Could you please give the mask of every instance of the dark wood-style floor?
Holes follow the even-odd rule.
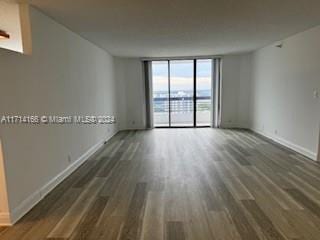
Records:
[[[130,239],[153,240],[163,239],[174,240],[186,239],[199,240],[213,239],[218,240],[285,240],[320,240],[320,169],[318,165],[290,151],[280,147],[246,131],[203,129],[159,129],[147,131],[125,131],[118,134],[98,153],[83,165],[53,191],[21,220],[13,227],[0,230],[0,240],[81,239]]]

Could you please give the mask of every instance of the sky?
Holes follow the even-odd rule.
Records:
[[[183,91],[193,90],[193,60],[178,60],[176,61],[170,61],[170,76],[171,84],[170,89],[173,91]],[[168,91],[168,61],[156,61],[152,62],[153,84],[153,91]],[[206,90],[211,88],[211,68],[212,70],[211,60],[197,60],[197,90]]]

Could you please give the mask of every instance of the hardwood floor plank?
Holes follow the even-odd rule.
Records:
[[[297,189],[285,189],[288,194],[290,195],[296,200],[307,209],[309,209],[312,213],[318,217],[320,217],[320,206],[313,201],[311,200],[300,191]]]
[[[242,165],[246,166],[251,165],[250,162],[245,159],[246,158],[234,149],[228,145],[225,145],[225,148],[228,153],[238,162]]]
[[[103,218],[103,220],[96,225],[87,239],[90,240],[118,240],[121,233],[122,228],[124,220],[124,218],[122,217],[117,217],[111,216],[113,217],[107,217]]]
[[[272,196],[279,204],[282,208],[286,210],[293,209],[303,209],[303,207],[295,200],[289,195],[281,188],[278,186],[258,169],[254,167],[250,168],[253,179],[258,182],[263,184],[260,184],[261,188],[263,188],[265,192],[268,192],[270,196]]]
[[[242,156],[246,157],[251,156],[250,152],[244,147],[239,144],[239,141],[230,140],[228,141],[229,145],[230,145],[234,148],[233,149],[240,153]]]
[[[95,153],[83,164],[74,172],[61,183],[32,209],[29,213],[24,216],[19,222],[15,224],[15,226],[7,229],[1,238],[1,240],[16,240],[14,239],[20,240],[30,229],[34,227],[35,223],[45,218],[52,205],[53,205],[62,198],[65,193],[84,175],[93,167],[97,157],[103,150],[102,148]]]
[[[150,240],[148,239],[157,240],[163,240],[164,238],[164,196],[165,198],[164,192],[149,192],[148,194],[145,211],[145,216],[144,214],[143,220],[142,235],[141,240]]]
[[[0,227],[0,236],[9,228],[7,227]]]
[[[108,201],[108,197],[105,197],[97,196],[91,207],[88,210],[86,214],[78,225],[69,239],[72,240],[84,240],[88,239],[88,236],[90,236],[100,216]]]
[[[87,184],[95,177],[97,173],[104,165],[108,163],[109,159],[110,158],[104,157],[100,159],[91,170],[78,181],[73,187],[77,188],[81,188],[85,186]]]
[[[116,164],[108,174],[108,181],[106,181],[100,193],[101,196],[107,196],[112,197],[119,188],[119,186],[123,180],[123,178],[128,177],[124,175],[127,174],[128,174],[129,168],[133,168],[132,164],[131,164],[126,161],[122,161],[121,163]]]
[[[272,161],[270,159],[263,155],[259,152],[255,150],[253,150],[253,155],[250,157],[248,157],[248,162],[249,160],[252,164],[254,166],[262,172],[264,173],[264,175],[271,179],[275,184],[281,188],[289,188],[292,186],[290,182],[286,181],[282,176],[288,171],[283,172],[283,171],[278,169],[273,163],[269,163]]]
[[[296,238],[311,240],[319,240],[320,232],[318,226],[315,226],[309,217],[305,210],[291,210],[289,211],[285,211],[288,221],[296,230],[299,234],[300,235]]]
[[[302,179],[291,173],[287,173],[285,177],[290,181],[292,185],[291,188],[295,188],[299,190],[303,193],[309,198],[315,202],[319,204],[320,204],[320,189],[318,189],[309,184],[305,181]]]
[[[69,238],[76,227],[79,223],[81,219],[85,214],[91,204],[94,200],[96,195],[101,188],[105,180],[104,178],[94,178],[86,190],[86,191],[81,194],[77,200],[72,206],[66,213],[62,219],[48,235],[49,238]]]
[[[285,239],[282,234],[278,231],[271,221],[264,213],[256,203],[254,200],[243,200],[242,202],[248,211],[253,217],[257,223],[268,240],[285,240]]]
[[[226,212],[222,211],[216,212],[214,211],[206,213],[208,214],[208,218],[209,224],[214,236],[215,240],[242,240],[242,239],[235,226],[232,220],[228,215]]]
[[[63,217],[68,210],[77,199],[83,190],[84,189],[70,189],[52,206],[46,215],[37,222],[33,224],[32,228],[25,234],[21,237],[21,240],[40,240],[45,238],[52,229]]]
[[[166,186],[165,197],[165,221],[182,221],[186,219],[187,206],[186,202],[186,198],[187,194],[183,191],[183,186],[182,186],[178,184],[168,184],[167,182]]]
[[[233,130],[202,128],[200,129],[165,129],[122,131],[115,136],[101,149],[51,192],[14,226],[4,229],[0,228],[0,240],[36,240],[55,239],[76,240],[80,239],[95,240],[121,240],[125,239],[146,240],[178,239],[199,240],[274,240],[320,240],[320,166],[300,155],[245,130]]]
[[[143,165],[138,161],[133,162],[131,165],[129,160],[128,162],[130,167],[127,169],[130,170],[125,176],[120,183],[118,187],[118,189],[113,195],[110,202],[105,210],[108,212],[107,210],[113,210],[110,212],[112,217],[113,216],[127,216],[127,215],[130,210],[130,205],[136,189],[136,185],[140,183],[145,183],[141,181],[141,176],[145,170],[144,171]],[[149,184],[148,182],[146,192],[147,192]],[[109,208],[109,206],[113,206],[113,209]]]
[[[128,160],[129,154],[133,153],[132,152],[132,150],[134,146],[134,142],[130,142],[128,146],[125,150],[120,159],[120,161],[127,160]]]
[[[186,239],[184,230],[183,223],[181,222],[177,222],[171,221],[166,223],[166,240],[184,240]]]
[[[128,160],[132,160],[137,152],[139,148],[141,143],[140,142],[136,142],[133,147],[132,151],[130,151],[130,153],[128,157]]]
[[[249,223],[237,201],[236,201],[232,195],[228,190],[226,186],[223,182],[215,168],[211,168],[212,174],[213,172],[215,182],[215,186],[217,187],[219,194],[221,194],[222,198],[226,204],[227,210],[230,215],[231,216],[237,230],[240,235],[243,239],[251,239],[249,240],[259,239],[258,235],[257,234]]]
[[[100,170],[98,174],[97,173],[97,177],[108,177],[108,176],[111,172],[116,166],[119,162],[119,156],[117,155],[113,157],[112,157],[104,167],[100,168]]]
[[[227,165],[225,161],[220,163],[215,163],[216,168],[223,177],[224,181],[226,184],[229,190],[232,194],[237,200],[253,200],[254,198],[250,192],[236,175],[232,173],[232,169]]]
[[[136,186],[134,194],[131,200],[128,213],[125,221],[124,224],[121,235],[119,239],[122,240],[135,240],[140,238],[141,229],[143,212],[147,194],[147,184],[145,183],[138,183]]]
[[[300,236],[292,225],[288,221],[283,209],[273,196],[272,196],[261,187],[261,183],[251,177],[251,173],[248,168],[247,174],[249,175],[240,177],[242,181],[246,186],[252,194],[254,196],[255,200],[259,206],[264,212],[272,221],[289,239],[296,238]]]
[[[201,173],[199,173],[200,185],[199,183],[200,189],[200,191],[204,198],[204,200],[206,203],[207,209],[210,211],[221,211],[224,206],[222,202],[222,200],[220,196],[219,197],[219,192],[214,189],[211,188],[206,179]]]

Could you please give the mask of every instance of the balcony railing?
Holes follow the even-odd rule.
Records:
[[[194,101],[193,97],[170,97],[170,105],[171,123],[176,126],[189,125],[193,125],[193,116],[194,106],[193,101]],[[156,126],[161,126],[168,125],[169,117],[169,99],[165,97],[157,97],[153,99],[154,115],[154,121]],[[197,125],[210,125],[210,118],[211,98],[208,96],[198,96],[196,103]]]
[[[193,110],[193,97],[174,97],[170,98],[170,111],[179,113],[180,112],[192,112]],[[168,112],[169,110],[169,98],[162,97],[160,98],[154,98],[154,112]],[[200,96],[202,97],[197,97],[197,106],[196,104],[197,111],[210,111],[211,102],[211,98],[207,96]]]

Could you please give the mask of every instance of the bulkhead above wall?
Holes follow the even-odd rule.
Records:
[[[17,52],[25,54],[32,54],[32,46],[31,27],[29,11],[29,4],[25,3],[17,3],[11,0],[2,0],[0,3],[0,32],[2,32],[2,38],[0,38],[0,47],[8,50]]]

